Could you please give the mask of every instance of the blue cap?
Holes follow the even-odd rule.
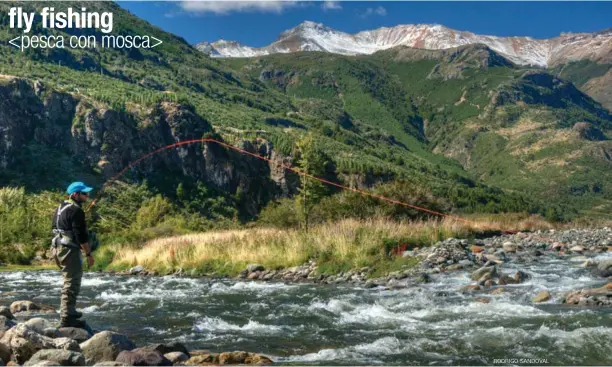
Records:
[[[93,190],[92,189],[92,188],[87,186],[82,182],[72,182],[68,187],[66,191],[68,195],[70,195],[77,192],[82,192],[87,193]]]

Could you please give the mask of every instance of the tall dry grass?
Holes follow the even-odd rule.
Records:
[[[284,268],[303,264],[312,258],[320,264],[328,262],[339,264],[344,268],[354,268],[371,265],[388,260],[388,251],[397,245],[426,246],[449,237],[466,237],[475,232],[492,231],[502,228],[506,230],[548,228],[550,224],[539,219],[527,217],[517,222],[510,223],[510,219],[490,216],[485,220],[472,218],[475,223],[470,223],[449,219],[438,221],[409,221],[401,222],[379,219],[361,221],[349,219],[317,226],[306,231],[293,229],[283,230],[267,228],[259,228],[201,233],[152,240],[140,248],[121,248],[117,246],[111,249],[116,252],[110,268],[121,269],[139,264],[146,268],[164,273],[180,267],[184,269],[198,269],[204,271],[214,271],[229,274],[237,273],[251,263],[258,263],[270,268]]]

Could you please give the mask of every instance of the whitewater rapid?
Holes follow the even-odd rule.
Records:
[[[80,304],[88,321],[96,329],[111,329],[126,334],[139,345],[155,342],[180,341],[190,348],[217,351],[241,350],[264,353],[280,364],[360,365],[371,364],[399,365],[422,364],[493,364],[496,359],[528,359],[563,365],[612,364],[612,311],[608,308],[584,308],[559,305],[559,295],[570,290],[602,285],[605,281],[593,277],[579,265],[582,258],[577,256],[569,259],[546,259],[530,264],[504,264],[503,271],[508,274],[520,269],[532,276],[524,284],[504,286],[505,292],[494,296],[488,291],[469,295],[457,290],[471,283],[468,272],[452,272],[434,275],[432,283],[402,289],[364,288],[348,285],[326,285],[242,282],[199,278],[159,277],[126,277],[94,273],[85,274]],[[27,300],[58,306],[61,281],[58,271],[0,273],[0,304],[8,305],[15,300]],[[548,290],[554,297],[544,304],[533,304],[530,299],[542,290]],[[489,303],[478,302],[476,298],[489,298]]]

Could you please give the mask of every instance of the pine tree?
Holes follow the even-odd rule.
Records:
[[[296,210],[302,227],[307,229],[309,222],[310,212],[315,204],[327,193],[327,187],[322,183],[310,177],[301,176],[301,185],[299,189],[299,193],[296,197]],[[298,167],[303,172],[316,177],[322,177],[325,172],[325,167],[328,163],[323,152],[318,149],[318,148],[311,132],[297,142],[296,146],[299,154]]]

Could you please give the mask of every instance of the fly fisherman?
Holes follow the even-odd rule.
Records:
[[[54,213],[52,226],[55,236],[52,241],[52,246],[55,260],[61,270],[64,282],[61,294],[60,320],[60,327],[87,327],[85,322],[79,319],[83,313],[76,311],[76,302],[80,291],[83,272],[83,259],[82,250],[86,256],[88,268],[94,265],[94,260],[91,253],[90,240],[85,219],[85,212],[80,206],[89,199],[89,192],[93,189],[80,182],[73,182],[67,189],[68,199],[61,203]]]

